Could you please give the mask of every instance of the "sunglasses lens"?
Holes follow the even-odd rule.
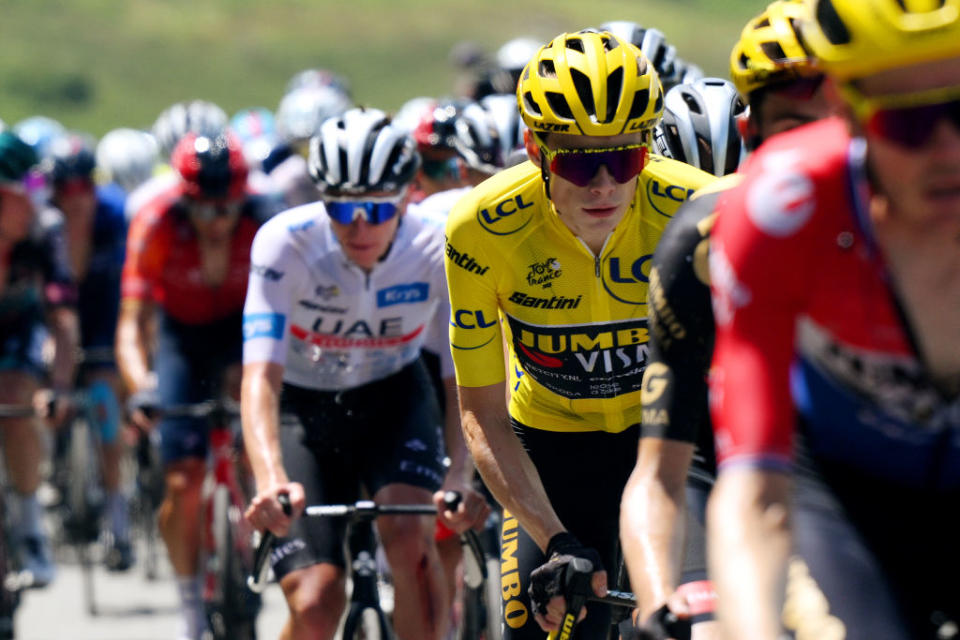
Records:
[[[220,217],[225,217],[234,215],[240,212],[240,203],[233,202],[218,204],[207,202],[195,202],[190,204],[189,210],[192,217],[202,221],[210,221]]]
[[[943,103],[892,109],[881,109],[874,113],[867,122],[867,128],[872,134],[909,149],[918,149],[927,143],[942,118],[949,118],[956,126],[960,126],[960,100]]]
[[[614,180],[621,184],[628,182],[641,172],[645,164],[647,150],[645,146],[634,148],[582,153],[572,152],[562,152],[553,157],[550,167],[552,172],[580,187],[586,187],[593,179],[602,166],[606,166]]]
[[[386,202],[379,203],[369,202],[327,202],[325,204],[328,215],[334,220],[341,224],[351,224],[359,216],[364,217],[369,224],[377,225],[389,220],[398,213],[399,208],[396,203]]]

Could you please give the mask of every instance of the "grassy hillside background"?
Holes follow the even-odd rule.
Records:
[[[390,110],[417,95],[449,95],[453,86],[453,69],[448,59],[451,48],[458,41],[472,40],[491,53],[510,38],[527,35],[546,41],[554,35],[611,20],[631,20],[661,29],[680,54],[702,66],[710,74],[726,77],[729,51],[746,21],[766,6],[766,0],[409,0],[93,0],[0,0],[0,118],[11,124],[32,114],[49,115],[71,127],[100,135],[117,126],[149,127],[162,109],[178,100],[201,98],[215,101],[230,113],[244,107],[263,105],[275,109],[287,80],[299,69],[323,66],[349,77],[357,102]]]

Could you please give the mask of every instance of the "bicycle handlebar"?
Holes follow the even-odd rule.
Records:
[[[355,520],[371,520],[382,515],[437,515],[436,506],[423,504],[407,505],[378,504],[368,500],[362,500],[352,504],[330,505],[320,505],[308,506],[303,513],[309,517],[349,517]],[[269,572],[268,560],[271,548],[277,536],[268,530],[264,532],[255,552],[253,569],[247,580],[247,587],[255,593],[262,593],[266,586]],[[455,511],[462,497],[455,492],[448,492],[445,496],[445,507]],[[292,511],[288,496],[281,493],[278,497],[286,515],[291,515]]]

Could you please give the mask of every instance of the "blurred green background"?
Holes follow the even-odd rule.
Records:
[[[265,106],[275,110],[287,81],[295,72],[310,67],[325,67],[349,78],[356,102],[393,111],[412,96],[452,94],[455,71],[448,58],[454,43],[473,40],[491,54],[510,38],[527,35],[546,41],[557,34],[613,20],[630,20],[662,30],[681,56],[699,64],[710,75],[727,76],[728,53],[746,21],[766,6],[766,0],[353,0],[346,2],[319,0],[0,0],[0,117],[9,124],[36,113],[56,118],[68,127],[100,135],[117,126],[149,127],[161,110],[175,101],[198,98],[216,101],[230,114],[243,107]]]

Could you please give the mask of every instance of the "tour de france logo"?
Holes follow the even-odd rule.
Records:
[[[562,276],[562,269],[559,261],[555,258],[551,257],[543,261],[534,263],[530,265],[530,270],[526,277],[527,281],[530,286],[541,286],[544,288],[551,288],[553,281]]]

